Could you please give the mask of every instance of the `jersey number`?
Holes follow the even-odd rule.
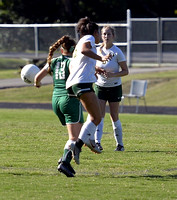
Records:
[[[65,79],[65,70],[66,62],[58,62],[56,68],[55,75],[55,79]]]

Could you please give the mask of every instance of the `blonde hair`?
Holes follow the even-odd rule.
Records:
[[[115,37],[115,29],[111,26],[104,26],[101,30],[101,32],[102,34],[105,29],[111,30],[112,35]],[[102,52],[102,49],[104,45],[104,44],[103,42],[100,46],[99,51]]]

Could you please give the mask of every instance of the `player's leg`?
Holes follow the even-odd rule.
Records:
[[[117,147],[116,147],[115,151],[123,151],[124,149],[122,133],[122,128],[121,121],[119,119],[119,102],[109,102],[110,111],[110,115],[112,123],[114,135],[116,142]]]
[[[67,153],[73,150],[73,146],[74,146],[78,138],[82,125],[82,123],[77,123],[75,124],[67,124],[68,133],[69,135],[69,139],[65,145],[64,149],[63,158],[62,156],[62,161],[63,161],[69,164],[71,162],[72,158],[72,154],[71,153]]]
[[[93,131],[93,129],[96,129],[96,126],[100,123],[101,119],[101,112],[100,107],[97,96],[96,96],[92,87],[92,83],[83,83],[81,84],[77,84],[72,86],[72,91],[73,89],[74,94],[76,94],[80,100],[83,106],[88,113],[90,117],[88,118],[87,123],[89,127],[87,129],[87,126],[81,129],[86,129],[90,132],[89,135],[92,134],[90,135],[94,134]],[[88,134],[80,134],[79,138],[80,136],[85,142],[85,138],[86,136],[86,139]]]
[[[69,140],[66,143],[64,149],[63,158],[62,156],[62,161],[64,161],[69,164],[71,162],[72,158],[72,154],[68,153],[69,152],[72,150],[72,146],[74,146],[76,141],[77,141],[82,125],[82,123],[78,123],[74,124],[67,124],[67,128],[69,136]]]
[[[96,96],[92,87],[92,83],[83,83],[81,84],[77,84],[72,86],[72,90],[75,95],[79,98],[83,106],[90,116],[90,117],[87,118],[87,120],[82,127],[79,137],[74,147],[73,153],[75,162],[78,164],[79,164],[79,157],[81,150],[82,147],[84,143],[86,144],[90,135],[91,137],[95,134],[96,126],[100,123],[101,119],[101,113],[100,108],[97,97]],[[97,147],[95,143],[95,140],[92,141],[94,142],[90,144],[90,147],[92,147],[94,152],[101,153],[101,152]]]
[[[72,153],[69,148],[72,142],[71,140],[68,140],[65,145],[64,150],[63,156],[58,160],[58,168],[57,166],[58,171],[64,174],[68,177],[74,177],[75,172],[73,168],[69,169],[70,161],[71,161],[70,156],[72,159]],[[62,125],[66,125],[65,117],[63,113],[61,112],[60,107],[60,103],[61,99],[57,97],[53,97],[52,100],[52,104],[53,110],[59,119]],[[66,162],[62,161],[64,160],[68,161]],[[69,162],[69,166],[68,164]]]
[[[94,92],[89,92],[83,94],[80,99],[84,107],[89,114],[89,117],[87,117],[87,121],[84,124],[81,130],[79,137],[79,139],[89,147],[93,152],[97,153],[101,153],[100,148],[99,150],[97,146],[95,143],[95,134],[96,128],[99,122],[100,122],[101,116],[100,108],[98,100]],[[82,148],[82,143],[81,146]]]
[[[121,85],[114,87],[110,88],[110,94],[109,103],[110,111],[110,115],[112,122],[113,129],[114,133],[115,141],[116,139],[117,146],[115,150],[118,151],[122,151],[124,150],[122,138],[122,127],[121,123],[119,119],[119,102],[121,101],[122,93],[122,85]]]
[[[104,119],[105,113],[106,101],[101,99],[99,99],[99,100],[101,111],[102,118],[100,123],[98,125],[96,129],[95,136],[95,141],[97,145],[100,150],[103,150],[103,147],[101,145],[101,141],[103,133]]]
[[[81,95],[80,100],[83,106],[88,113],[89,113],[90,117],[87,118],[87,120],[82,127],[80,134],[75,146],[74,151],[74,159],[77,164],[81,163],[80,162],[79,159],[79,155],[81,151],[81,149],[84,143],[93,151],[96,153],[101,153],[101,151],[100,151],[95,143],[95,140],[90,140],[89,138],[93,136],[95,133],[97,125],[100,123],[101,119],[101,115],[100,108],[97,97],[96,96],[94,92],[88,92]]]
[[[88,113],[89,113],[91,122],[95,124],[96,127],[100,122],[101,120],[101,113],[100,106],[98,100],[98,99],[95,94],[94,92],[87,92],[85,93],[84,93],[80,96],[80,100],[83,106]]]
[[[65,97],[61,97],[59,103],[60,110],[64,117],[68,132],[69,138],[69,139],[66,143],[64,149],[64,151],[62,159],[60,159],[60,164],[59,162],[58,169],[59,171],[64,173],[65,175],[70,177],[70,172],[73,174],[75,174],[75,172],[70,163],[72,158],[72,152],[71,148],[73,144],[74,146],[77,139],[83,123],[84,122],[83,117],[82,109],[81,104],[77,98],[71,97],[71,98],[67,96]],[[60,113],[60,121],[64,121],[62,119],[62,115]]]
[[[67,176],[69,177],[73,177],[76,172],[75,171],[71,165],[72,155],[72,148],[73,144],[74,146],[77,139],[82,126],[82,123],[77,123],[75,124],[67,124],[67,128],[69,136],[69,139],[66,143],[64,148],[64,152],[62,158],[59,160],[58,165],[58,170],[63,173]]]
[[[58,170],[63,173],[67,176],[69,177],[73,177],[76,172],[75,171],[71,165],[72,155],[72,149],[75,144],[76,140],[78,139],[79,133],[81,129],[82,125],[82,123],[78,123],[74,124],[67,124],[67,128],[69,136],[69,140],[66,143],[64,148],[64,152],[62,158],[59,160],[58,165]]]

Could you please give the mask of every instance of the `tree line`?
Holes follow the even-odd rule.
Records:
[[[82,17],[89,16],[93,21],[100,22],[115,22],[127,19],[126,18],[126,10],[129,9],[131,10],[132,17],[137,18],[141,17],[142,18],[167,17],[177,17],[175,10],[177,11],[177,0],[120,0],[43,0],[45,1],[37,0],[32,0],[28,1],[22,0],[0,0],[0,23],[5,23],[12,24],[19,23],[23,24],[30,23],[74,23],[78,21]]]

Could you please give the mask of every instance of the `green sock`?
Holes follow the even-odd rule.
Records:
[[[65,157],[69,150],[70,149],[64,149],[63,158]]]
[[[72,158],[72,154],[71,150],[68,149],[64,149],[63,158],[62,156],[62,161],[65,162],[70,163]]]

